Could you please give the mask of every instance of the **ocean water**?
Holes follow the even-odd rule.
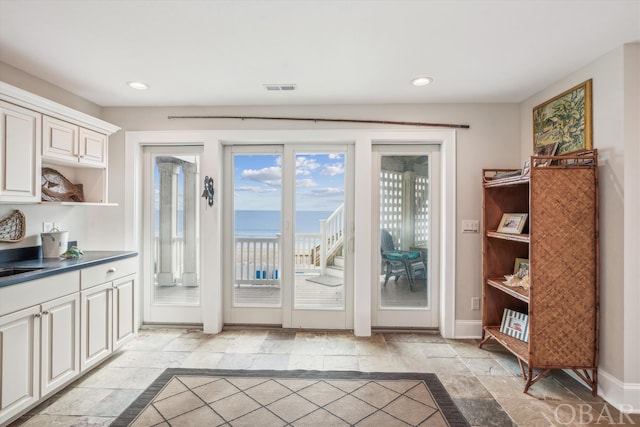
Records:
[[[281,232],[281,215],[280,211],[261,210],[235,210],[235,235],[238,237],[272,237]],[[296,225],[295,229],[296,233],[320,233],[320,220],[329,218],[333,211],[298,211],[296,214]]]
[[[280,211],[260,210],[235,210],[235,235],[238,237],[272,237],[281,232],[280,229]],[[328,218],[333,212],[331,211],[300,211],[296,213],[296,233],[320,233],[320,220]],[[176,233],[177,237],[183,237],[183,218],[184,214],[182,210],[177,210],[177,228]],[[159,237],[159,212],[155,211],[155,236]]]

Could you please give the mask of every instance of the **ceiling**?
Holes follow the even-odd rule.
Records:
[[[66,89],[101,106],[186,106],[396,103],[469,103],[520,102],[620,45],[640,40],[640,0],[213,0],[0,0],[0,61]],[[263,84],[296,84],[296,91],[266,91]],[[429,86],[413,87],[409,81],[422,75],[434,78]],[[125,85],[127,81],[145,81],[151,89],[139,92]]]

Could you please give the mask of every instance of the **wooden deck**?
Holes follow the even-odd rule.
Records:
[[[342,309],[344,302],[344,285],[330,286],[312,282],[307,279],[318,274],[297,274],[296,279],[296,299],[295,304],[296,308],[321,309]],[[417,279],[413,293],[409,288],[407,278],[400,278],[397,283],[391,278],[388,283],[381,291],[380,299],[382,308],[417,308],[426,307],[428,303],[424,280]],[[240,306],[249,306],[276,307],[280,306],[281,290],[280,286],[260,285],[243,285],[234,287],[235,303]],[[155,291],[155,303],[160,304],[195,305],[199,303],[200,288],[179,286],[165,287],[156,286]]]

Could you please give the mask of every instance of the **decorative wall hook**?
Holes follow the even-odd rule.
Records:
[[[213,178],[206,176],[205,175],[204,182],[204,189],[201,197],[206,198],[209,206],[213,206],[214,199],[213,199],[215,191],[214,190],[214,182]]]

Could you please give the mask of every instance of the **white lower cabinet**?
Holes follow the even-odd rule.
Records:
[[[110,282],[99,286],[94,287],[81,293],[82,309],[81,328],[82,332],[81,343],[81,370],[84,371],[100,362],[113,351],[112,342],[112,286]]]
[[[1,351],[0,368],[1,389],[0,402],[0,424],[17,414],[39,400],[40,396],[40,378],[39,373],[40,361],[39,357],[40,343],[40,320],[34,316],[40,313],[40,306],[25,309],[18,312],[0,317],[0,347]]]
[[[136,328],[135,323],[134,312],[136,276],[130,275],[114,281],[113,294],[113,350],[115,351],[135,336]]]
[[[77,293],[42,305],[41,326],[41,347],[42,361],[40,373],[41,381],[41,396],[46,396],[75,377],[80,373],[79,355],[80,333],[80,305],[80,297]]]
[[[94,286],[81,292],[82,310],[81,328],[82,332],[81,343],[81,372],[99,363],[134,336],[135,332],[134,310],[136,274],[114,279],[113,281]]]
[[[0,378],[1,382],[0,405],[0,424],[13,417],[70,381],[80,373],[79,358],[79,294],[76,293],[9,314],[0,317]]]
[[[132,257],[0,288],[0,427],[8,423],[106,358],[135,335],[137,320],[135,309],[137,284],[137,257]]]

